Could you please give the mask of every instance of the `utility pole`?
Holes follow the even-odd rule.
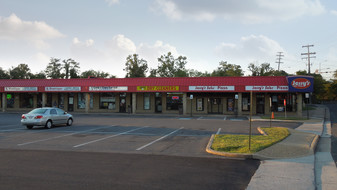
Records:
[[[278,71],[280,71],[280,64],[284,62],[281,62],[282,57],[284,56],[283,53],[284,52],[278,52],[278,54],[276,56],[278,57],[276,62],[278,65]]]
[[[301,59],[307,59],[308,61],[308,74],[312,73],[310,71],[311,64],[310,59],[312,58],[316,58],[316,56],[312,56],[310,55],[314,55],[317,53],[315,52],[310,52],[310,47],[312,47],[315,45],[304,45],[306,46],[302,46],[302,48],[307,48],[307,53],[301,53],[302,57],[303,55],[308,57],[304,57]]]

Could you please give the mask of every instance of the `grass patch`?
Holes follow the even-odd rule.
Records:
[[[223,152],[236,153],[253,153],[257,152],[274,144],[282,140],[288,136],[290,134],[287,128],[275,127],[271,127],[273,128],[260,128],[263,130],[268,134],[268,136],[258,135],[252,135],[251,140],[251,149],[249,152],[249,135],[215,135],[215,137],[211,148],[214,150]]]

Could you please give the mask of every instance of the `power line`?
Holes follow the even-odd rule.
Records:
[[[312,56],[310,55],[314,55],[317,53],[315,52],[310,52],[310,47],[312,47],[315,45],[304,45],[306,46],[302,46],[302,48],[307,48],[307,53],[301,53],[302,57],[303,55],[308,57],[304,57],[301,59],[307,59],[308,61],[308,74],[312,73],[310,71],[311,64],[310,61],[311,58],[316,58],[316,56]]]
[[[280,64],[284,62],[281,62],[282,57],[284,56],[283,53],[284,52],[278,52],[278,54],[276,56],[278,57],[276,62],[278,65],[278,71],[280,71]]]

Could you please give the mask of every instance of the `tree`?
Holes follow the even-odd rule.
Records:
[[[212,72],[211,76],[243,76],[244,74],[242,70],[240,65],[228,64],[227,61],[221,61],[218,68]]]
[[[46,79],[47,78],[45,73],[42,71],[39,73],[35,74],[31,74],[30,79]]]
[[[30,79],[31,73],[29,68],[27,64],[20,64],[16,67],[13,67],[9,70],[9,74],[11,79]]]
[[[62,64],[60,63],[60,59],[52,58],[51,57],[50,62],[47,67],[45,71],[46,74],[48,78],[56,79],[63,78],[64,74],[61,73],[62,68]]]
[[[278,71],[280,70],[274,70],[272,75],[275,76],[289,76],[289,74],[283,70]]]
[[[337,70],[335,70],[333,76],[335,78],[337,78]]]
[[[65,71],[64,75],[66,79],[73,78],[79,78],[79,63],[75,61],[72,59],[66,59],[68,60],[63,60],[63,67]]]
[[[101,71],[87,70],[89,71],[86,71],[82,72],[81,76],[79,77],[84,78],[94,77],[97,78],[115,78],[115,76],[111,75],[108,73]]]
[[[10,76],[8,72],[4,70],[0,67],[0,79],[10,79]]]
[[[187,63],[187,58],[183,56],[179,56],[178,58],[174,58],[174,57],[171,52],[168,52],[167,55],[161,55],[160,59],[159,57],[158,60],[158,68],[156,69],[152,69],[150,72],[150,76],[153,77],[157,76],[160,77],[188,77],[189,75],[189,70],[185,68],[185,66]]]
[[[314,79],[313,94],[313,101],[322,100],[328,93],[328,92],[325,87],[326,87],[328,82],[323,78],[321,74],[310,74],[311,77],[312,75]],[[301,70],[296,72],[296,75],[308,75],[307,71],[305,70]]]
[[[138,54],[132,54],[134,55],[129,55],[126,59],[125,67],[124,71],[126,71],[126,78],[133,78],[142,77],[146,77],[146,73],[148,69],[147,61],[143,59],[139,59]]]
[[[252,73],[251,77],[252,76],[272,76],[274,70],[270,65],[270,63],[263,63],[260,65],[255,65],[254,63],[250,63],[250,66],[249,64],[248,68]]]

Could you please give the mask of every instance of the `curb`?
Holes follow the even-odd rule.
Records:
[[[206,152],[210,153],[211,154],[227,157],[237,158],[250,159],[266,160],[277,159],[277,158],[270,157],[266,157],[256,154],[257,153],[252,154],[234,153],[222,152],[211,149],[212,144],[214,140],[215,134],[213,134],[210,139],[206,148]],[[312,153],[314,153],[316,148],[317,147],[320,136],[319,135],[315,135],[315,136],[311,143],[309,147]],[[266,136],[267,134],[259,127],[258,126],[258,130],[262,135]],[[291,136],[291,133],[290,134]]]
[[[215,135],[213,134],[210,139],[208,144],[206,148],[206,152],[208,152],[208,153],[221,156],[230,157],[238,158],[251,159],[253,158],[253,155],[251,154],[245,154],[235,153],[231,153],[216,151],[212,149],[211,150],[211,146],[213,142]]]

